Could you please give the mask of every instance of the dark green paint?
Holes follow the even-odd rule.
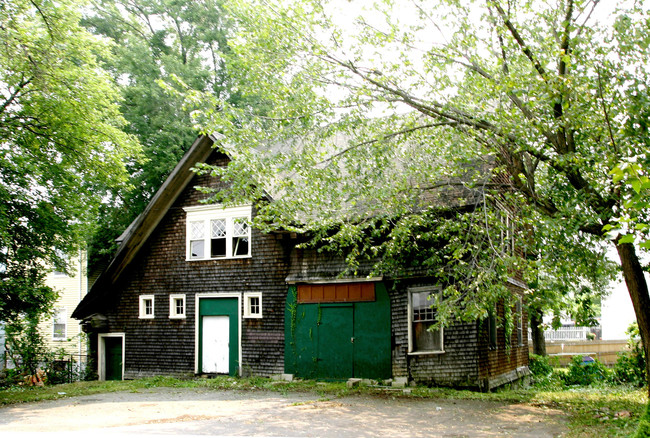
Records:
[[[123,347],[122,343],[123,339],[122,337],[104,337],[105,374],[105,380],[123,380],[122,370],[123,366],[122,360],[123,358]]]
[[[390,301],[385,286],[381,283],[376,283],[376,302],[337,303],[329,304],[297,304],[296,286],[290,286],[285,311],[285,372],[306,378],[333,379],[346,379],[352,377],[382,379],[391,378],[391,350]]]
[[[238,302],[238,298],[201,298],[199,304],[199,340],[198,344],[199,350],[199,373],[202,368],[202,362],[203,316],[220,316],[224,315],[229,316],[229,375],[236,376],[239,366],[239,332],[238,319],[239,313]]]

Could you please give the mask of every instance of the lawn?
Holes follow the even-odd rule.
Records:
[[[408,398],[476,399],[529,404],[561,410],[567,414],[569,430],[567,437],[628,437],[635,429],[647,403],[647,390],[623,386],[596,386],[559,389],[543,389],[532,387],[521,389],[504,389],[494,392],[486,393],[438,388],[415,387],[406,392],[391,392],[393,396]],[[117,391],[135,391],[155,387],[210,388],[216,390],[236,389],[241,390],[263,390],[283,392],[296,391],[306,391],[315,392],[329,398],[353,394],[381,394],[385,390],[376,386],[362,386],[348,389],[343,381],[327,383],[311,381],[280,382],[262,378],[242,378],[220,377],[213,379],[180,379],[164,377],[153,378],[115,382],[85,382],[39,387],[11,387],[0,391],[0,405],[39,401]]]

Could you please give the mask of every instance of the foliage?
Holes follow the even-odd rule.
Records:
[[[41,366],[43,360],[47,353],[47,349],[42,335],[38,328],[39,318],[19,318],[6,323],[5,327],[7,356],[12,361],[15,372],[14,378],[17,379],[27,376],[33,376]]]
[[[230,0],[225,5],[236,21],[239,35],[231,40],[232,55],[225,58],[241,95],[263,95],[267,104],[263,115],[254,108],[240,108],[201,93],[187,93],[187,103],[197,108],[193,115],[206,131],[224,133],[223,147],[234,159],[228,169],[202,168],[232,183],[231,194],[215,193],[212,202],[260,201],[256,225],[263,229],[284,228],[315,235],[315,240],[342,248],[353,268],[365,257],[420,248],[417,234],[380,245],[360,234],[393,227],[398,219],[437,228],[424,204],[439,206],[449,199],[439,193],[480,188],[490,203],[501,201],[514,213],[520,250],[528,257],[526,265],[517,265],[497,247],[478,264],[464,257],[428,266],[434,272],[472,267],[479,294],[462,282],[449,283],[448,296],[462,295],[469,313],[481,315],[500,293],[501,272],[523,268],[533,292],[528,301],[533,308],[560,313],[576,295],[582,298],[574,313],[588,322],[593,316],[593,305],[615,270],[605,257],[607,242],[602,227],[615,221],[633,189],[608,175],[622,159],[645,155],[642,132],[628,129],[630,84],[647,83],[645,69],[635,67],[647,61],[646,12],[632,4],[612,14],[610,22],[598,21],[591,9],[602,5],[588,1],[550,2],[508,2],[507,8],[499,2],[415,2],[407,15],[399,2],[382,1],[356,14],[348,4],[342,14],[336,4],[306,0],[288,2]],[[485,250],[469,238],[467,252]],[[454,242],[454,234],[446,234],[440,240]],[[475,166],[481,160],[491,166]],[[275,202],[265,202],[270,193]]]
[[[634,433],[634,438],[645,438],[650,437],[650,403],[645,412],[641,418],[635,434]]]
[[[0,320],[12,320],[24,312],[32,316],[47,309],[57,295],[43,284],[44,273],[49,269],[66,270],[66,262],[63,256],[82,241],[97,206],[110,188],[123,182],[125,178],[124,161],[137,151],[137,141],[119,129],[124,123],[118,107],[119,94],[106,73],[97,62],[97,58],[108,56],[109,44],[104,40],[94,37],[79,26],[81,1],[65,0],[56,2],[17,0],[0,5],[0,109],[0,265]]]
[[[620,382],[629,383],[636,386],[643,386],[646,382],[645,353],[641,342],[637,323],[633,323],[626,331],[628,338],[628,345],[629,351],[619,352],[617,360],[614,367],[615,378]]]
[[[574,356],[569,364],[567,373],[563,377],[567,385],[577,385],[586,386],[605,383],[611,380],[611,372],[603,363],[596,359],[590,362],[583,362],[583,356]]]
[[[550,358],[547,356],[543,356],[531,354],[529,357],[529,368],[533,377],[544,377],[549,375],[553,372],[553,368],[550,363]]]
[[[228,51],[227,38],[231,24],[223,11],[219,0],[199,0],[188,2],[172,0],[100,0],[93,3],[82,22],[91,32],[109,38],[116,43],[112,46],[113,56],[104,60],[107,69],[119,86],[123,99],[120,109],[127,122],[125,131],[137,137],[143,146],[143,159],[128,163],[130,185],[115,192],[99,213],[99,226],[90,243],[90,269],[111,256],[116,248],[115,240],[143,210],[155,192],[196,138],[197,131],[190,117],[190,111],[184,108],[182,97],[175,93],[168,92],[163,84],[181,84],[188,89],[206,92],[215,98],[235,101],[239,98],[231,89],[222,53]]]

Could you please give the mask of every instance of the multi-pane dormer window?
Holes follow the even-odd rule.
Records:
[[[251,230],[250,226],[251,216],[251,206],[227,208],[211,205],[212,206],[185,207],[187,224],[187,260],[208,260],[212,259],[250,257],[251,253]]]

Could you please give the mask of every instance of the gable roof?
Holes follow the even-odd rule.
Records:
[[[72,317],[80,320],[92,313],[95,305],[109,292],[111,286],[115,284],[124,270],[135,257],[170,208],[195,175],[191,169],[198,163],[206,161],[213,150],[213,144],[218,140],[215,136],[201,135],[195,141],[155,194],[145,209],[127,228],[120,238],[121,242],[115,255],[106,269],[102,272],[89,291],[73,312]]]

